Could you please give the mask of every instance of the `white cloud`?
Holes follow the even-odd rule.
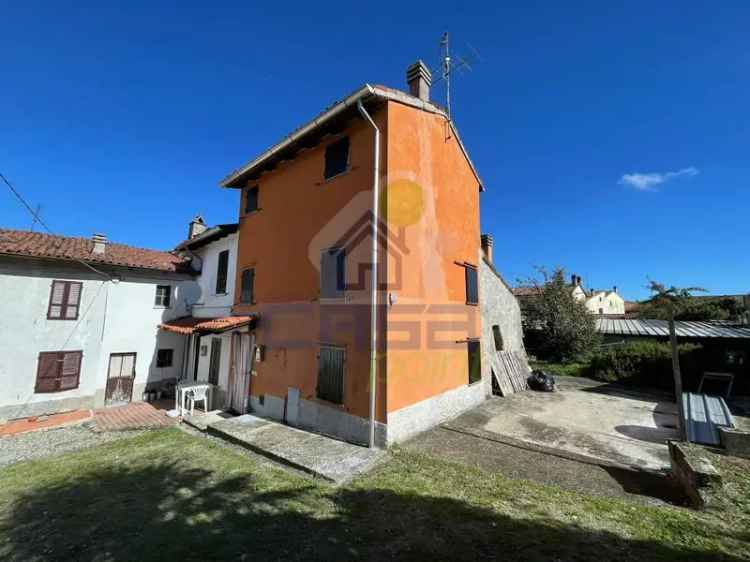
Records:
[[[656,172],[652,173],[640,173],[624,174],[617,183],[628,186],[640,191],[656,191],[658,186],[678,177],[693,177],[699,173],[698,169],[693,166],[676,171],[672,171],[661,173]]]

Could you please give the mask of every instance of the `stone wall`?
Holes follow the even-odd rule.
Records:
[[[486,384],[490,385],[489,392],[491,392],[491,372],[494,368],[496,375],[501,368],[498,362],[493,331],[493,325],[499,327],[503,342],[503,351],[519,352],[526,362],[525,350],[523,340],[521,313],[519,303],[500,274],[486,259],[482,258],[479,265],[479,277],[481,321],[482,377]]]

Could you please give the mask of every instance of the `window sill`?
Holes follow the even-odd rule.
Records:
[[[78,317],[73,318],[53,317],[47,317],[47,320],[54,321],[74,321],[78,320]]]
[[[35,389],[33,394],[50,394],[66,392],[74,390],[76,390],[80,387],[78,386],[75,387],[63,389],[57,389],[45,391]]]
[[[170,306],[160,306],[156,305],[153,308],[153,309],[157,310],[167,310],[173,308]]]
[[[468,306],[479,306],[479,302],[468,302],[468,301],[464,303]]]
[[[242,213],[241,218],[244,218],[249,217],[263,211],[263,208],[258,208],[252,211],[246,211]]]

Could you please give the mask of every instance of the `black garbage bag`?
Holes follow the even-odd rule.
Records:
[[[555,380],[553,376],[540,370],[534,370],[528,378],[529,387],[533,390],[539,391],[552,392],[555,390]]]

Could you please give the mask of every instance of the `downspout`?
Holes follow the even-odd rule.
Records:
[[[371,329],[370,352],[370,386],[369,431],[369,447],[374,449],[375,445],[377,362],[377,309],[378,287],[378,241],[379,203],[379,171],[380,149],[380,130],[365,109],[360,98],[356,103],[359,111],[365,120],[369,122],[374,131],[373,196],[373,218],[371,235],[372,239],[371,299]]]

